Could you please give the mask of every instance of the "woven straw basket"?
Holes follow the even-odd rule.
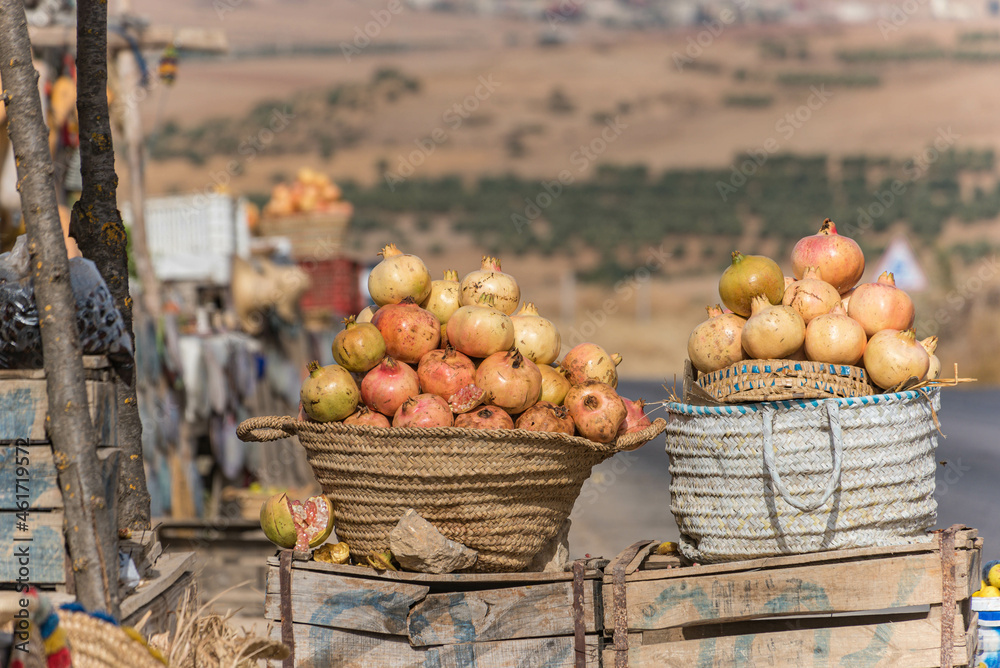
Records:
[[[937,445],[936,411],[940,406],[939,389],[862,397],[728,406],[696,406],[670,402],[667,407],[671,420],[666,430],[666,450],[670,457],[671,509],[681,532],[681,552],[692,561],[706,563],[847,548],[891,545],[928,540],[925,532],[936,520],[934,453]]]
[[[520,430],[482,430],[459,428],[385,428],[299,421],[289,417],[248,418],[236,430],[243,441],[271,441],[297,434],[316,477],[333,506],[338,539],[347,542],[355,559],[388,547],[388,535],[408,508],[412,508],[448,537],[480,552],[474,570],[482,572],[523,571],[566,520],[593,466],[621,451],[635,449],[662,432],[667,423],[660,418],[644,431],[625,435],[607,446],[580,437]]]
[[[854,366],[807,361],[779,360],[745,360],[712,373],[700,376],[697,381],[698,385],[718,401],[729,403],[867,396],[875,393],[867,378],[865,370]]]

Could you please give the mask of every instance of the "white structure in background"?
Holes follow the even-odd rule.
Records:
[[[919,292],[925,290],[928,286],[927,276],[920,266],[908,242],[903,237],[897,237],[892,241],[875,266],[873,281],[884,272],[888,271],[894,275],[895,286],[907,292]]]
[[[250,239],[246,199],[215,193],[155,198],[147,198],[145,205],[145,216],[148,245],[155,273],[161,281],[187,281],[227,285],[230,281],[232,256],[247,258],[250,254]],[[124,203],[121,211],[126,227],[130,228],[132,219],[129,203]]]

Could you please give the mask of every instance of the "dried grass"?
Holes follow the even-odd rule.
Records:
[[[150,645],[160,650],[167,658],[169,666],[180,668],[259,668],[262,661],[281,660],[290,656],[289,648],[280,642],[258,637],[244,629],[234,629],[231,623],[232,613],[228,612],[224,615],[207,612],[214,601],[233,588],[220,593],[196,609],[196,591],[192,588],[186,591],[176,611],[176,631],[172,634],[166,633],[156,634],[150,638]]]

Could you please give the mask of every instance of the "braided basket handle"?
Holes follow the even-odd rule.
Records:
[[[781,480],[776,466],[772,433],[776,411],[772,405],[764,405],[762,410],[763,424],[763,451],[765,463],[774,488],[786,503],[802,512],[810,512],[816,510],[825,504],[833,494],[840,482],[841,478],[843,445],[838,401],[833,400],[823,402],[827,411],[834,451],[833,469],[823,494],[820,499],[812,503],[808,503],[794,499]]]
[[[237,428],[237,435],[243,442],[267,442],[279,440],[295,435],[294,426],[295,419],[289,416],[263,416],[250,418],[240,423]]]
[[[657,418],[650,426],[641,431],[624,434],[612,443],[615,452],[630,451],[635,450],[662,433],[667,428],[667,421],[663,418]]]

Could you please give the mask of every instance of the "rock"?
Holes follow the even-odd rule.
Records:
[[[404,570],[436,574],[444,574],[472,567],[478,559],[478,552],[459,543],[446,538],[432,525],[424,519],[414,509],[408,509],[389,535],[389,546],[393,555]]]
[[[569,534],[572,521],[568,517],[556,534],[542,549],[534,558],[526,570],[530,572],[560,572],[565,571],[569,560]]]

